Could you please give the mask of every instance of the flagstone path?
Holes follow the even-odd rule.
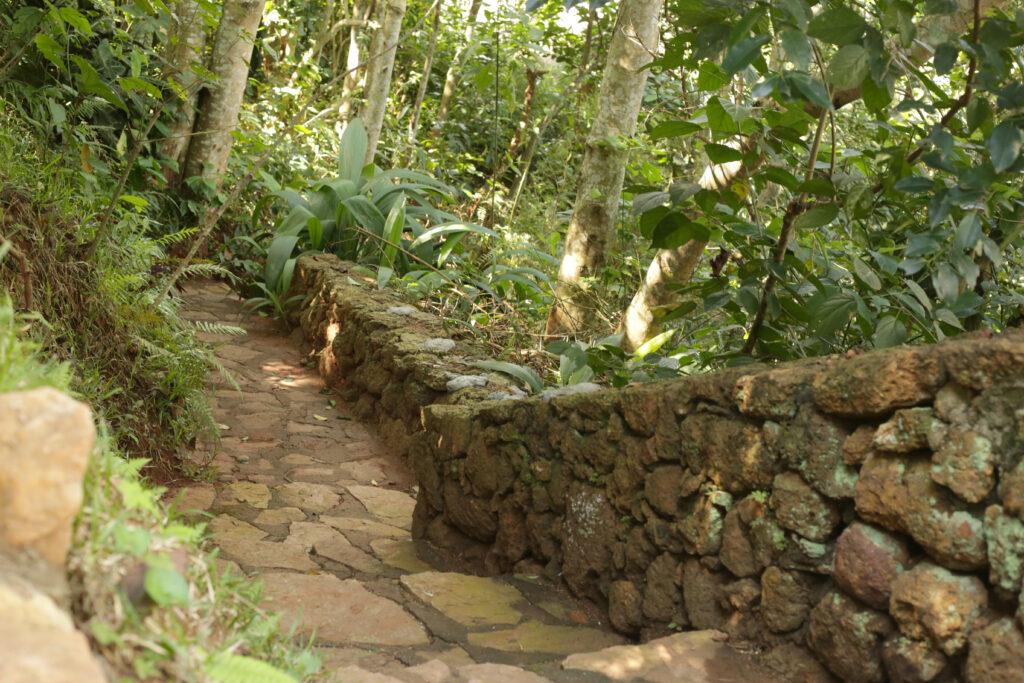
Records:
[[[218,373],[208,380],[222,437],[218,445],[198,449],[191,456],[199,465],[211,461],[217,473],[214,483],[172,487],[166,496],[181,510],[205,511],[212,540],[228,564],[262,581],[269,606],[298,621],[298,634],[315,634],[324,665],[338,681],[367,682],[481,681],[508,682],[640,680],[661,681],[768,681],[749,660],[725,646],[710,632],[681,634],[642,646],[629,645],[603,623],[601,613],[537,576],[521,575],[486,578],[462,573],[428,544],[412,540],[409,532],[417,488],[409,468],[322,383],[314,367],[306,366],[296,344],[265,318],[239,316],[240,300],[220,283],[201,283],[188,290],[186,318],[242,326],[249,332],[244,338],[205,334],[205,340],[218,343],[217,356],[239,387]]]

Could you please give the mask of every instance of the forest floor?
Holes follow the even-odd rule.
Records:
[[[686,633],[637,647],[611,631],[594,605],[578,601],[542,577],[526,575],[482,577],[460,572],[451,559],[410,535],[416,487],[409,468],[323,384],[314,367],[307,366],[297,345],[267,319],[240,316],[241,301],[224,285],[210,282],[195,284],[187,291],[184,317],[241,326],[249,333],[241,337],[204,335],[237,384],[216,373],[208,378],[217,422],[223,435],[217,445],[200,446],[192,456],[198,464],[211,463],[215,474],[211,482],[170,487],[166,499],[208,522],[208,529],[225,565],[263,582],[267,608],[284,612],[283,626],[297,622],[297,635],[314,635],[324,665],[337,681],[484,681],[505,682],[641,680],[678,681],[773,680],[756,673],[748,659],[727,647],[713,632]]]

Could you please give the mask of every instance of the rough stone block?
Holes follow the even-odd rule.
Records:
[[[63,566],[71,543],[71,524],[81,505],[83,477],[95,438],[91,413],[85,405],[54,389],[44,388],[0,395],[0,542],[17,549],[24,548],[32,549],[53,565]]]
[[[857,355],[832,365],[817,376],[814,382],[814,403],[826,413],[852,417],[867,417],[882,416],[897,408],[919,405],[932,399],[939,387],[945,383],[945,370],[936,350],[930,347],[898,347],[870,353]]]

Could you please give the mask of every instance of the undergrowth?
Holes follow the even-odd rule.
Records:
[[[161,238],[142,207],[125,210],[92,261],[83,260],[83,247],[95,234],[95,219],[108,198],[84,182],[83,173],[37,137],[31,125],[0,111],[0,392],[51,386],[71,393],[92,406],[100,433],[85,476],[84,505],[76,521],[68,567],[74,618],[120,681],[277,681],[315,680],[320,666],[308,643],[298,642],[278,618],[259,607],[259,585],[227,571],[206,549],[206,528],[189,524],[159,503],[164,490],[149,483],[155,474],[163,479],[200,474],[184,470],[176,452],[189,449],[197,435],[216,431],[204,386],[206,375],[218,365],[210,348],[196,339],[196,331],[221,334],[241,331],[224,325],[187,321],[179,315],[180,298],[172,297],[153,303],[173,260],[168,249],[190,233],[183,230]],[[222,272],[215,265],[201,263],[189,269],[189,274],[207,276]]]

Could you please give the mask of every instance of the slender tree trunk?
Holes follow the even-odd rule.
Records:
[[[354,0],[352,7],[352,17],[357,20],[362,20],[350,27],[346,50],[346,59],[344,68],[347,74],[343,80],[342,93],[339,109],[339,119],[344,125],[350,120],[354,107],[356,91],[357,92],[365,70],[361,66],[361,59],[358,39],[360,26],[367,27],[375,6],[374,1]]]
[[[441,0],[437,0],[432,20],[432,28],[428,46],[424,61],[423,73],[412,109],[412,113],[408,133],[408,142],[411,148],[416,143],[422,107],[429,81],[439,31],[441,11],[443,4]]]
[[[386,0],[379,10],[381,21],[371,44],[368,58],[364,105],[361,109],[360,116],[367,132],[368,142],[365,163],[369,164],[373,162],[381,134],[401,27],[406,10],[406,0]]]
[[[678,286],[687,283],[692,276],[707,243],[690,241],[673,250],[659,250],[649,267],[643,283],[624,314],[618,330],[624,333],[623,347],[631,351],[657,334],[660,328],[658,311],[672,307],[678,300]],[[959,12],[949,15],[931,15],[919,28],[919,36],[927,36],[926,41],[917,41],[911,51],[913,58],[921,63],[931,58],[932,49],[929,45],[963,33],[973,21],[974,0],[961,0]],[[733,178],[751,171],[742,167],[740,161],[709,167],[698,182],[706,189],[727,187]],[[861,87],[832,92],[832,105],[837,109],[862,98]],[[1006,0],[979,0],[979,13],[983,14],[993,7],[1006,6]],[[822,114],[822,108],[808,103],[804,110],[816,118]]]
[[[451,103],[458,80],[461,67],[466,55],[472,44],[476,28],[477,17],[483,0],[473,0],[467,15],[467,25],[464,32],[463,43],[457,53],[446,74],[445,82],[438,110],[437,118],[438,122],[445,120],[450,112]]]
[[[620,4],[599,93],[597,112],[588,137],[573,214],[567,234],[555,289],[555,298],[547,320],[545,337],[578,332],[591,317],[586,278],[595,276],[604,262],[618,211],[627,155],[626,141],[634,135],[647,76],[644,66],[651,61],[658,48],[661,0],[624,0]]]
[[[176,166],[166,168],[164,173],[170,185],[176,185],[180,180],[196,116],[195,107],[200,80],[192,70],[194,64],[200,61],[206,38],[202,14],[197,0],[178,0],[171,8],[168,48],[165,55],[167,63],[165,78],[174,82],[180,98],[171,112],[172,117],[167,138],[161,143],[162,151]]]
[[[236,125],[246,86],[255,33],[260,21],[265,4],[265,0],[234,0],[224,4],[213,47],[210,68],[217,80],[204,88],[199,99],[197,119],[189,147],[185,167],[185,177],[202,176],[210,179],[219,186],[226,168],[233,141],[232,132]]]

